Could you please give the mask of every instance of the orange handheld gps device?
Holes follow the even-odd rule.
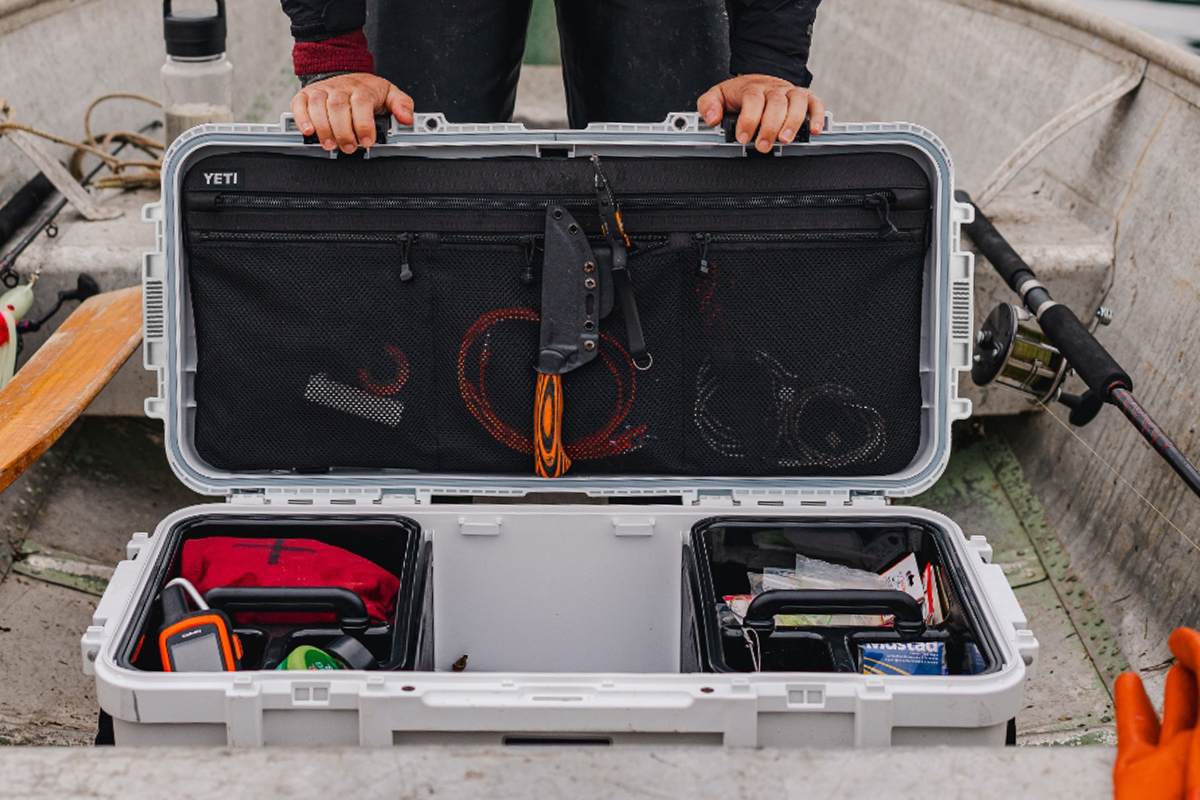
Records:
[[[206,672],[237,671],[242,653],[240,641],[233,633],[230,620],[223,612],[209,608],[193,585],[185,579],[177,578],[168,582],[160,595],[164,621],[159,633],[159,645],[163,670],[169,672]],[[189,595],[199,610],[190,612],[187,601]]]

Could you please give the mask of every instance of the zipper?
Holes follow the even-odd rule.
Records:
[[[402,233],[324,232],[277,232],[255,231],[199,231],[194,234],[202,242],[300,243],[341,243],[394,245],[398,247],[400,252],[399,265],[399,280],[408,282],[413,276],[410,266],[410,248],[417,238],[416,234]]]
[[[438,244],[492,245],[496,244],[520,246],[523,252],[522,266],[519,279],[523,285],[531,285],[535,279],[533,267],[539,239],[543,239],[544,235],[524,234],[438,234]]]
[[[710,266],[708,260],[708,250],[714,238],[712,234],[707,233],[693,235],[700,247],[700,257],[698,273],[700,277],[707,277],[710,272]]]
[[[226,193],[215,196],[216,209],[287,210],[376,210],[485,211],[544,212],[551,203],[570,208],[589,209],[598,207],[595,197],[573,197],[551,198],[487,196],[432,196],[404,197],[380,195],[340,196],[317,195],[294,196],[240,193]],[[745,195],[627,196],[620,199],[621,209],[666,210],[736,210],[804,208],[817,209],[850,208],[889,208],[896,203],[896,194],[890,190],[854,192],[816,192]]]
[[[889,218],[885,218],[885,224],[876,230],[837,230],[753,233],[695,233],[692,237],[693,242],[699,249],[700,256],[697,271],[698,277],[707,277],[712,271],[708,256],[710,246],[714,244],[744,244],[751,245],[792,244],[818,242],[846,242],[913,241],[919,239],[922,234],[922,229],[900,231]]]

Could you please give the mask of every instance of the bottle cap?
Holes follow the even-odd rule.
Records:
[[[377,669],[379,665],[372,653],[356,639],[350,636],[343,635],[326,646],[325,650],[336,659],[342,662],[346,667],[351,669],[366,670]]]
[[[164,36],[167,54],[172,56],[197,58],[220,55],[225,52],[227,31],[224,0],[216,0],[217,15],[208,15],[191,11],[186,11],[176,14],[172,11],[171,0],[164,0]]]

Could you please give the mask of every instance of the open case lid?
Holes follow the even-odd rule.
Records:
[[[596,496],[681,496],[686,504],[711,497],[770,504],[838,504],[860,497],[914,496],[938,480],[949,459],[951,422],[970,415],[970,401],[957,396],[958,373],[970,367],[972,320],[972,255],[959,250],[959,225],[971,220],[971,207],[952,201],[953,171],[950,155],[932,133],[912,124],[827,124],[819,138],[773,148],[777,159],[856,152],[894,153],[909,157],[928,176],[930,209],[921,296],[919,361],[920,431],[911,460],[903,468],[876,475],[731,476],[608,474],[569,474],[546,480],[530,475],[416,472],[399,463],[393,468],[339,470],[322,472],[220,469],[205,461],[195,442],[197,345],[185,253],[185,228],[182,192],[189,169],[200,160],[223,154],[339,158],[305,141],[288,114],[279,125],[222,124],[197,127],[181,136],[163,158],[163,200],[144,209],[144,219],[157,225],[157,250],[144,258],[144,358],[146,367],[157,372],[158,396],[146,400],[147,415],[165,421],[167,458],[183,483],[202,493],[269,500],[273,495],[299,502],[420,502],[432,495],[519,495],[539,491],[570,491]],[[393,122],[389,136],[366,154],[366,158],[474,159],[552,158],[694,158],[735,159],[753,157],[746,146],[728,141],[721,129],[708,129],[695,113],[679,113],[658,124],[608,123],[570,131],[530,131],[517,124],[461,125],[448,123],[441,115],[418,114],[412,127]]]

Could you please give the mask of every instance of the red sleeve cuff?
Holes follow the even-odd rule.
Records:
[[[295,42],[293,49],[294,71],[296,75],[309,75],[328,72],[355,72],[374,73],[373,57],[368,48],[366,37],[360,30],[350,33],[315,42]]]

